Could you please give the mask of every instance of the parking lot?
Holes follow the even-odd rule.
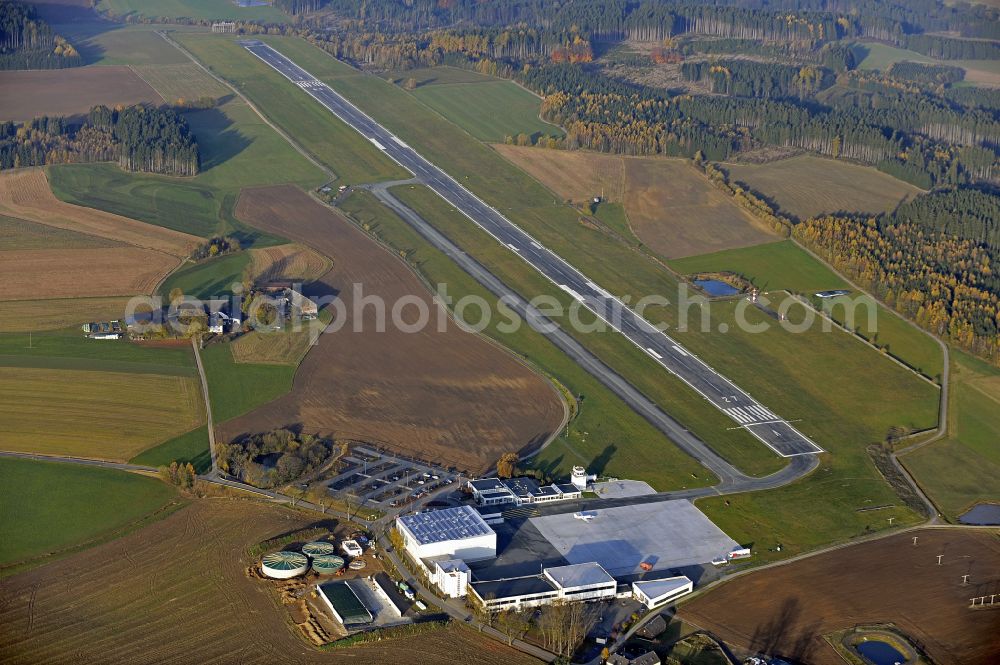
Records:
[[[458,476],[442,468],[380,451],[361,445],[352,447],[347,455],[341,459],[338,473],[327,482],[330,492],[340,498],[347,498],[362,505],[384,510],[404,506],[432,492],[456,482]]]

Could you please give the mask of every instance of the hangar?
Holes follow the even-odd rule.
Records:
[[[588,520],[578,519],[571,513],[532,517],[529,522],[569,564],[596,562],[613,575],[624,576],[656,570],[679,569],[708,563],[731,552],[738,544],[721,530],[688,500],[674,500],[661,502],[588,510]]]
[[[436,558],[461,559],[465,561],[474,561],[495,558],[497,549],[497,535],[476,510],[469,506],[451,508],[402,516],[397,518],[396,525],[408,553],[417,560]]]

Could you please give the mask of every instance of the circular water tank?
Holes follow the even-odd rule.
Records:
[[[306,556],[296,552],[282,551],[265,555],[262,559],[261,570],[264,575],[277,579],[288,579],[305,573],[310,566]]]
[[[324,541],[315,541],[304,544],[302,548],[302,553],[310,557],[324,556],[332,554],[335,552],[335,545],[332,543]]]
[[[354,559],[349,565],[350,570],[360,570],[366,568],[366,562],[361,559]]]
[[[321,575],[333,575],[344,567],[345,561],[342,557],[334,555],[318,555],[312,559],[312,567],[313,571]]]

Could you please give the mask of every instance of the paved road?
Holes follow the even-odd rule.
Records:
[[[778,454],[786,457],[823,452],[821,448],[780,417],[756,401],[748,394],[588,278],[526,233],[329,87],[270,46],[255,40],[239,42],[251,53],[278,71],[344,122],[366,137],[373,145],[409,171],[418,179],[560,288],[624,335],[659,364],[678,377],[741,427],[763,442]]]

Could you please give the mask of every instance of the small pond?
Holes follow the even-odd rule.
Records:
[[[854,647],[858,652],[868,660],[876,665],[899,665],[907,662],[906,657],[895,648],[889,644],[885,642],[877,640],[868,640],[856,644]]]
[[[729,284],[720,280],[704,279],[706,280],[695,280],[694,284],[706,292],[710,295],[715,297],[736,295],[740,293],[740,290]]]
[[[1000,504],[993,504],[981,503],[976,505],[971,509],[963,514],[959,518],[959,522],[963,524],[974,525],[1000,525]]]

